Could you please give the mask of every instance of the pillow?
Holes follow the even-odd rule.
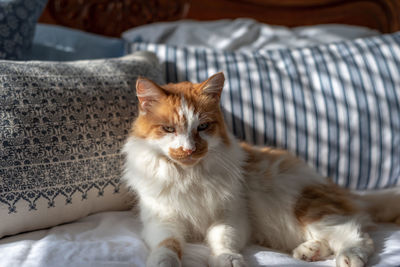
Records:
[[[190,47],[182,48],[158,44],[132,43],[129,51],[144,50],[154,51],[164,63],[164,69],[167,82],[188,80],[198,82],[219,71],[223,71],[227,77],[221,101],[227,124],[236,136],[254,144],[276,146],[288,149],[303,158],[323,175],[330,177],[340,185],[353,189],[369,189],[382,188],[400,184],[400,33],[392,34],[303,48],[233,52],[220,51]]]
[[[24,52],[28,51],[31,45],[36,23],[46,4],[47,0],[4,0],[0,2],[0,59],[22,59]]]
[[[37,24],[32,46],[31,50],[27,54],[25,58],[28,60],[48,60],[65,61],[72,60],[95,59],[117,57],[124,55],[124,43],[122,39],[102,36],[64,27],[53,25]]]
[[[162,83],[161,72],[155,54],[141,52],[117,59],[69,62],[32,62],[0,61],[0,141],[0,237],[25,231],[48,227],[71,221],[98,211],[127,209],[130,200],[124,189],[120,187],[120,174],[122,161],[119,151],[126,137],[137,109],[134,87],[136,79],[139,75],[148,77]]]

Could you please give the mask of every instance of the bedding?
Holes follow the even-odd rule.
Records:
[[[41,267],[47,266],[68,267],[101,267],[122,267],[127,266],[144,267],[148,251],[146,246],[139,236],[141,225],[137,217],[127,210],[119,212],[104,212],[88,216],[73,223],[62,225],[46,230],[37,231],[0,239],[0,266]],[[397,227],[389,224],[382,224],[371,233],[374,240],[377,252],[370,260],[369,266],[384,267],[394,267],[400,265],[400,232]],[[318,266],[334,266],[334,260],[310,263],[293,259],[291,256],[258,246],[249,246],[244,250],[244,255],[250,267],[267,266],[290,266],[295,267]],[[205,267],[209,250],[202,244],[189,244],[183,256],[184,266],[191,267]]]
[[[272,26],[260,23],[251,19],[242,18],[233,20],[220,20],[209,22],[204,22],[185,20],[171,22],[155,23],[135,28],[124,32],[120,38],[112,38],[55,25],[37,24],[31,49],[25,52],[23,57],[28,60],[46,60],[61,61],[118,57],[126,54],[127,44],[134,42],[162,43],[173,45],[206,47],[230,51],[264,49],[277,49],[281,48],[305,46],[377,35],[377,31],[363,27],[344,25],[322,25],[291,28],[279,26]]]
[[[123,210],[129,207],[131,199],[120,184],[122,157],[119,153],[137,111],[137,101],[134,91],[135,82],[138,76],[148,76],[163,83],[158,63],[153,53],[140,52],[126,57],[102,60],[66,62],[20,61],[0,61],[0,141],[0,237],[25,231],[49,227],[62,223],[69,222],[95,212],[110,210]]]
[[[0,59],[24,59],[23,54],[27,52],[31,46],[33,35],[34,37],[35,26],[38,19],[48,0],[4,0],[0,2]]]
[[[122,34],[122,38],[128,43],[139,42],[167,44],[182,47],[187,46],[206,47],[218,50],[233,51],[288,48],[309,46],[324,43],[330,43],[339,41],[372,36],[379,34],[377,31],[364,27],[337,24],[306,26],[290,28],[282,26],[274,26],[261,23],[249,18],[239,18],[232,20],[228,19],[212,21],[202,21],[184,20],[164,23],[156,23],[140,26],[127,31]]]
[[[391,34],[302,48],[230,52],[196,47],[182,47],[160,44],[133,43],[130,47],[131,51],[146,50],[156,53],[164,65],[164,70],[167,82],[185,81],[200,82],[215,73],[222,71],[226,74],[225,88],[222,93],[221,102],[227,125],[237,137],[248,142],[260,145],[271,145],[287,149],[304,159],[324,176],[330,177],[341,186],[359,190],[384,188],[400,184],[400,93],[398,89],[400,85],[400,33]]]

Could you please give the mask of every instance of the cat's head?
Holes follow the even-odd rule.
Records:
[[[222,72],[214,75],[202,83],[196,84],[189,82],[183,82],[175,84],[159,85],[145,78],[138,78],[136,85],[136,90],[139,103],[139,114],[133,126],[132,133],[133,136],[143,139],[157,151],[174,162],[184,166],[191,166],[196,164],[202,160],[207,154],[209,150],[214,148],[222,143],[229,144],[229,140],[224,123],[222,113],[219,106],[219,102],[225,78]]]

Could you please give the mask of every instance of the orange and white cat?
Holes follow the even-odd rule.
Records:
[[[224,82],[224,73],[218,73],[199,84],[184,82],[160,86],[145,78],[138,78],[136,89],[139,105],[139,112],[123,150],[126,157],[124,179],[127,185],[138,194],[140,207],[140,216],[143,223],[143,237],[151,250],[147,263],[148,267],[180,266],[185,242],[205,241],[212,251],[208,265],[218,267],[247,266],[240,252],[247,244],[254,243],[292,253],[295,258],[310,261],[323,260],[335,254],[337,266],[363,267],[374,250],[373,242],[364,229],[372,224],[371,213],[376,221],[395,221],[400,214],[399,194],[395,189],[364,195],[355,195],[337,186],[319,175],[304,162],[286,151],[267,147],[261,148],[238,142],[226,128],[220,108],[219,101]]]

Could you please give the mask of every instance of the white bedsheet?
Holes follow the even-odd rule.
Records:
[[[6,238],[0,240],[0,266],[42,267],[53,266],[72,266],[76,267],[85,266],[144,266],[148,251],[146,246],[140,238],[139,234],[141,226],[139,220],[132,212],[106,212],[92,215],[72,223],[58,226],[50,229],[26,233]],[[400,227],[393,225],[381,225],[371,233],[376,245],[376,253],[369,262],[369,266],[400,266]],[[335,266],[333,259],[322,262],[309,263],[296,260],[285,254],[269,250],[263,247],[251,246],[244,250],[245,257],[250,266]],[[189,244],[184,256],[184,266],[194,267],[199,266],[205,266],[209,251],[204,245]]]

